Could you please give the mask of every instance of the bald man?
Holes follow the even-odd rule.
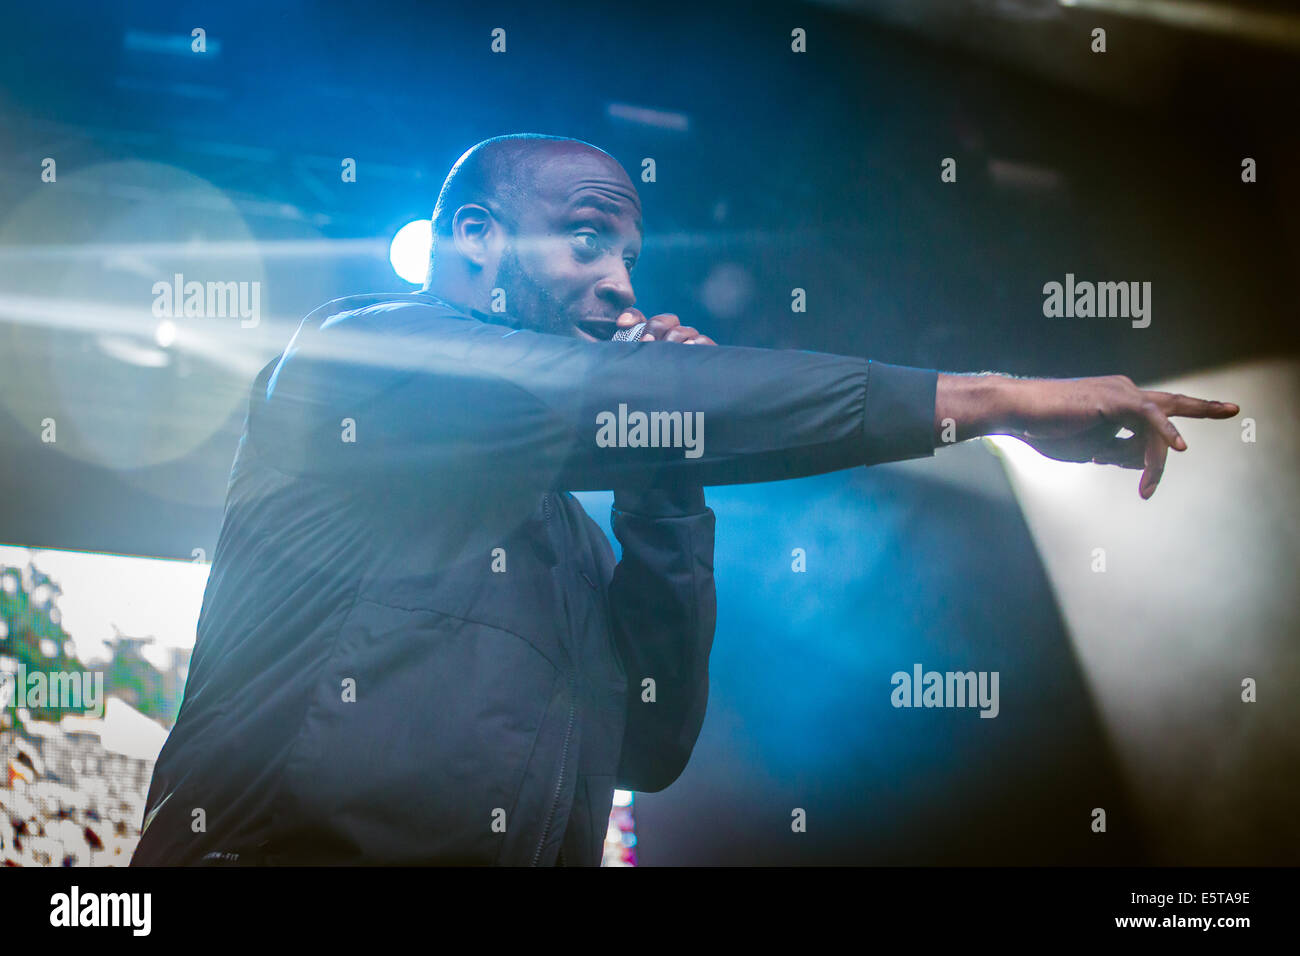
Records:
[[[721,346],[671,313],[646,317],[636,309],[632,278],[643,240],[639,196],[623,168],[603,150],[572,139],[516,134],[472,147],[452,168],[437,201],[428,278],[422,292],[336,299],[306,317],[288,346],[257,377],[236,456],[181,712],[156,766],[134,864],[599,864],[614,789],[661,791],[685,768],[704,720],[715,615],[712,515],[703,486],[776,480],[934,454],[936,444],[990,434],[1015,435],[1051,457],[1141,468],[1140,495],[1154,493],[1169,449],[1186,450],[1170,416],[1229,418],[1237,406],[1140,389],[1124,376],[1060,381],[953,375],[831,354]],[[612,528],[622,547],[621,560],[570,491],[613,489]],[[617,329],[641,329],[639,342],[613,341]]]

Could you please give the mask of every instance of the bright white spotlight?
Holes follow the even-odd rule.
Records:
[[[176,336],[176,325],[169,319],[165,319],[156,326],[154,338],[157,345],[163,348],[168,348],[174,343]]]
[[[396,233],[390,248],[390,261],[396,273],[407,282],[422,285],[425,281],[432,241],[431,222],[428,218],[413,221],[405,225]]]

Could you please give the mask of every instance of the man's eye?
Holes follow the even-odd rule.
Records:
[[[599,237],[594,232],[581,232],[574,235],[575,242],[580,251],[587,253],[598,253],[601,248]]]

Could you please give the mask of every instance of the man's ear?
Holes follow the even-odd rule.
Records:
[[[481,268],[485,267],[494,256],[494,248],[500,241],[500,225],[487,207],[477,204],[465,204],[458,208],[453,217],[452,227],[452,240],[459,254],[472,263]]]

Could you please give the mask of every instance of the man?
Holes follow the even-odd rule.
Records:
[[[317,309],[255,381],[204,603],[183,706],[156,768],[135,863],[375,863],[598,864],[614,787],[653,792],[671,784],[687,763],[704,719],[714,622],[713,514],[704,502],[703,485],[774,480],[933,454],[937,442],[994,433],[1017,435],[1052,457],[1142,467],[1141,495],[1154,492],[1169,448],[1186,449],[1168,416],[1229,417],[1237,407],[1140,389],[1123,377],[1058,381],[961,376],[819,353],[722,347],[669,313],[647,319],[635,309],[631,275],[643,242],[639,197],[622,167],[603,151],[572,139],[518,135],[480,142],[452,168],[437,203],[429,275],[422,293],[350,297]],[[612,527],[623,548],[621,561],[569,491],[614,489]],[[644,320],[647,334],[635,345],[607,340]]]

